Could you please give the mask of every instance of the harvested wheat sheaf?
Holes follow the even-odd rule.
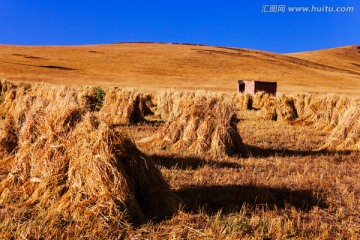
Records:
[[[264,93],[260,93],[254,96],[255,107],[261,107],[259,113],[262,119],[289,121],[293,123],[299,123],[311,126],[317,129],[331,132],[327,141],[320,149],[325,149],[337,151],[346,150],[360,150],[360,144],[359,142],[360,136],[359,114],[360,110],[360,99],[341,95],[312,95],[300,94],[289,96],[282,96],[272,97]]]
[[[1,79],[0,82],[0,96],[2,96],[8,92],[12,89],[16,88],[16,85],[4,79]]]
[[[177,107],[177,111],[172,112],[167,122],[151,137],[143,140],[140,142],[149,144],[153,146],[161,147],[163,149],[167,148],[177,150],[184,150],[202,156],[209,156],[214,158],[218,158],[232,154],[246,154],[248,153],[237,130],[236,110],[233,105],[233,102],[227,102],[228,98],[226,95],[219,96],[207,94],[206,92],[195,92],[193,98],[182,98]]]
[[[233,105],[238,110],[248,110],[252,109],[252,96],[248,94],[244,94],[240,93],[232,94],[220,92],[211,92],[202,90],[190,91],[179,90],[171,89],[166,90],[161,90],[157,92],[155,96],[154,101],[156,105],[156,110],[155,114],[159,117],[164,120],[168,120],[171,114],[176,115],[182,114],[183,108],[187,106],[181,103],[186,102],[192,101],[198,97],[204,97],[208,98],[212,97],[228,103]]]
[[[183,111],[182,107],[185,106],[181,102],[189,101],[195,97],[195,91],[184,91],[171,89],[169,90],[162,90],[157,92],[155,96],[155,103],[157,106],[155,114],[164,120],[168,120],[171,114],[178,115]]]
[[[347,97],[342,95],[333,95],[330,94],[326,95],[318,95],[320,96],[312,95],[304,96],[304,95],[296,97],[295,105],[303,123],[307,125],[311,125],[317,129],[330,130],[337,126],[340,118],[345,112],[348,109],[357,101],[356,99]]]
[[[257,109],[260,109],[268,105],[268,104],[270,100],[275,98],[275,97],[265,92],[261,91],[260,92],[256,92],[256,93],[253,97],[253,107]]]
[[[281,121],[292,121],[298,118],[298,114],[296,109],[295,106],[294,99],[290,97],[284,96],[281,96],[277,97],[277,119]]]
[[[336,150],[340,151],[341,150],[360,150],[360,105],[354,105],[348,109],[340,116],[338,125],[334,128],[329,137],[326,143],[322,148],[323,149]]]
[[[142,223],[147,218],[162,217],[172,214],[177,208],[177,201],[158,170],[147,156],[138,150],[131,140],[99,119],[96,112],[91,112],[91,107],[80,104],[75,90],[43,85],[35,87],[30,90],[18,89],[12,102],[4,102],[2,106],[8,108],[1,123],[1,132],[0,146],[2,150],[0,164],[0,219],[1,225],[0,238],[17,238],[24,237],[34,239],[43,236],[47,238],[63,238],[67,236],[110,237],[118,236],[128,223]]]
[[[259,115],[262,119],[278,121],[292,121],[298,118],[297,110],[295,106],[295,102],[293,98],[285,95],[276,96],[272,96],[266,93],[260,92],[254,96],[255,107],[260,107]]]
[[[251,110],[253,107],[253,97],[249,94],[240,93],[236,93],[232,95],[229,95],[229,97],[233,102],[235,105],[240,111],[245,110]]]
[[[120,125],[126,125],[144,122],[145,120],[144,116],[152,114],[150,107],[151,103],[151,98],[149,94],[142,93],[134,90],[122,90],[115,88],[106,92],[105,99],[102,107],[100,111],[100,115],[101,119],[109,124]]]
[[[271,120],[275,121],[278,119],[277,110],[278,105],[276,99],[269,99],[267,103],[263,105],[263,107],[259,109],[258,116],[262,119],[267,120]]]

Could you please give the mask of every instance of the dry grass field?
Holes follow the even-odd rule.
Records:
[[[360,239],[360,233],[360,100],[358,96],[301,94],[294,93],[273,97],[261,92],[254,96],[218,91],[164,90],[150,91],[84,86],[72,87],[38,83],[18,84],[1,81],[0,130],[0,239],[302,239]],[[25,69],[41,79],[53,70],[30,67]],[[326,71],[336,79],[338,74],[356,82],[357,74]],[[222,89],[216,81],[209,80],[202,86]],[[73,66],[68,59],[63,67],[78,68],[75,49]],[[27,55],[49,58],[39,53],[21,52]],[[170,47],[189,49],[182,54],[192,54],[189,46]],[[70,83],[71,70],[63,76]],[[356,93],[354,89],[343,87],[342,91]],[[131,51],[132,44],[118,45]],[[339,82],[330,82],[329,89],[335,88]],[[347,63],[338,67],[352,71]],[[111,46],[98,46],[98,51],[103,51]],[[143,70],[150,70],[149,76],[156,71],[145,66]],[[152,89],[154,83],[148,82],[147,88]],[[84,48],[76,47],[77,51],[89,51]],[[305,53],[298,58],[308,58]],[[173,59],[162,64],[172,64]],[[8,63],[6,71],[13,65]],[[85,59],[81,66],[87,66]],[[93,81],[91,76],[85,82]],[[230,84],[223,87],[230,89]]]
[[[161,88],[200,89],[217,90],[235,92],[237,79],[254,80],[262,79],[279,82],[279,92],[286,93],[296,92],[319,93],[338,93],[358,95],[360,87],[360,46],[353,46],[309,52],[290,54],[281,54],[247,49],[216,47],[180,44],[132,43],[121,43],[117,44],[80,46],[45,47],[0,45],[0,76],[9,80],[27,82],[44,82],[69,85],[86,85],[132,87],[147,91]]]
[[[119,44],[58,47],[45,47],[0,45],[0,231],[0,239],[360,239],[360,91],[360,46],[354,46],[300,53],[282,54],[243,49],[183,44],[141,43],[117,43]],[[236,93],[238,79],[264,79],[278,82],[279,94],[275,97],[261,92],[253,96]]]

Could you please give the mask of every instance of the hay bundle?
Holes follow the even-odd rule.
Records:
[[[260,91],[261,92],[256,92],[256,93],[253,97],[253,107],[257,109],[260,109],[265,106],[269,105],[270,100],[275,99],[275,96],[273,96],[267,93]]]
[[[155,96],[154,100],[156,104],[156,112],[155,112],[157,116],[164,120],[168,120],[172,114],[178,115],[182,113],[184,107],[187,107],[182,103],[191,101],[195,98],[199,98],[204,97],[208,98],[212,97],[217,98],[222,101],[228,101],[237,102],[241,100],[236,99],[237,95],[231,95],[226,93],[220,92],[211,92],[203,90],[190,91],[176,90],[172,89],[170,90],[162,90],[157,92]]]
[[[45,103],[54,102],[61,102],[65,98],[71,97],[73,102],[77,102],[77,94],[76,89],[72,89],[67,87],[61,86],[56,86],[44,84],[34,84],[29,87],[25,86],[19,86],[5,94],[5,98],[3,102],[0,106],[0,110],[3,116],[6,115],[12,115],[15,121],[16,128],[20,128],[24,121],[25,115],[38,99]],[[83,106],[87,108],[89,106]]]
[[[0,122],[0,160],[9,156],[16,150],[18,142],[18,136],[14,118],[13,117],[9,115],[8,117],[1,121]]]
[[[299,94],[293,95],[294,103],[296,110],[299,116],[300,117],[304,116],[311,103],[311,101],[313,97],[312,95],[304,94],[300,93],[302,94]]]
[[[16,85],[15,84],[4,79],[1,79],[0,84],[0,96],[3,96],[4,95],[11,90],[16,88]]]
[[[242,93],[236,93],[234,97],[234,101],[236,105],[241,110],[251,110],[253,105],[253,99],[251,95]]]
[[[32,89],[28,87],[20,86],[15,88],[11,88],[4,96],[4,100],[0,106],[1,114],[3,118],[0,122],[0,156],[5,157],[11,153],[18,148],[18,142],[19,132],[25,121],[26,116],[30,109],[34,108],[36,104],[35,103],[37,98],[42,98],[43,104],[51,100],[57,102],[57,101],[62,102],[64,94],[70,92],[65,88],[53,87],[41,84],[35,84]],[[39,89],[44,90],[39,92]],[[70,94],[66,95],[70,97]]]
[[[280,96],[276,98],[277,102],[276,112],[277,114],[277,120],[284,121],[292,121],[298,118],[298,115],[297,111],[295,107],[294,99],[290,97],[284,96]]]
[[[259,112],[260,117],[261,119],[283,121],[292,121],[298,118],[297,109],[296,111],[294,100],[293,98],[284,95],[282,96],[278,96],[275,98],[270,98],[265,101],[263,101],[262,107]]]
[[[150,111],[147,107],[149,98],[148,96],[144,97],[144,94],[133,90],[120,90],[115,88],[110,90],[106,93],[104,102],[100,112],[101,119],[109,124],[117,124],[124,125],[133,124],[145,121],[144,115]]]
[[[0,106],[0,109],[2,117],[7,116],[11,116],[13,117],[12,122],[13,127],[18,130],[24,121],[25,116],[27,111],[29,110],[32,105],[34,100],[35,100],[35,97],[28,94],[24,88],[15,88],[17,89],[13,89],[4,95],[4,100]]]
[[[11,168],[0,163],[0,173],[8,175],[0,183],[0,220],[2,224],[0,235],[6,238],[16,238],[22,236],[29,238],[37,238],[41,237],[54,238],[78,237],[82,236],[107,238],[117,236],[127,223],[139,223],[148,218],[165,216],[172,213],[177,207],[177,203],[160,173],[146,155],[140,152],[128,138],[97,119],[88,109],[79,105],[71,93],[59,100],[47,101],[37,98],[25,114],[24,120],[20,128],[15,130],[18,137],[16,151],[8,151],[8,159],[12,157]],[[10,115],[5,117],[14,117]]]
[[[278,104],[276,100],[277,99],[269,99],[265,105],[259,110],[258,115],[261,119],[270,120],[276,121],[278,119],[277,110]]]
[[[153,115],[155,114],[153,110],[155,106],[153,102],[153,95],[149,93],[142,93],[141,96],[140,106],[140,110],[144,117],[145,116]]]
[[[103,91],[101,89],[89,86],[80,87],[75,89],[76,88],[70,88],[63,86],[58,86],[41,83],[35,83],[37,84],[28,85],[24,84],[18,85],[9,85],[14,86],[7,91],[3,93],[3,100],[0,108],[2,112],[13,112],[19,109],[29,109],[29,107],[35,99],[40,98],[44,101],[53,101],[56,99],[60,101],[66,96],[72,96],[79,105],[88,109],[91,111],[97,111],[101,108],[103,99],[100,99],[104,96],[99,96],[99,91]]]
[[[171,114],[175,114],[176,115],[180,113],[181,113],[183,105],[181,103],[185,101],[189,101],[195,97],[195,91],[185,91],[177,90],[171,89],[173,90],[162,90],[157,92],[155,96],[155,102],[157,106],[155,114],[164,120],[168,120]]]
[[[354,105],[344,112],[344,114],[340,117],[338,125],[334,128],[329,137],[325,145],[320,149],[339,150],[360,150],[360,109],[359,105]]]
[[[80,105],[89,108],[90,111],[99,111],[103,105],[103,103],[105,95],[105,91],[98,87],[87,86],[83,86],[76,89],[77,96],[77,100]]]
[[[143,140],[140,142],[149,144],[152,146],[160,147],[164,149],[167,148],[175,150],[185,150],[201,156],[220,157],[236,153],[240,153],[247,154],[247,151],[237,130],[237,126],[236,111],[232,103],[222,101],[217,97],[210,97],[205,95],[203,96],[198,96],[193,99],[186,101],[180,103],[181,112],[177,114],[173,113],[163,127],[158,130],[152,137]]]
[[[304,110],[301,117],[304,123],[308,125],[312,125],[318,129],[330,130],[338,125],[340,116],[353,104],[354,100],[350,98],[345,96],[332,95],[328,95],[320,96],[312,96],[310,101],[306,105],[308,106]]]

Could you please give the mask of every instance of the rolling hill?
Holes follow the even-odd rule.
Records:
[[[340,93],[358,95],[360,87],[360,47],[352,46],[308,52],[282,54],[246,49],[183,44],[139,43],[119,43],[117,44],[77,46],[22,46],[0,45],[0,78],[16,81],[29,82],[35,82],[40,81],[70,85],[88,85],[132,87],[144,90],[155,90],[161,88],[171,88],[194,89],[203,88],[212,90],[237,91],[237,79],[277,81],[279,92]]]

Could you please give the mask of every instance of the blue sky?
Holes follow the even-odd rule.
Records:
[[[257,49],[282,53],[311,50],[350,45],[360,44],[360,0],[225,0],[219,1],[181,0],[144,1],[136,0],[132,1],[68,0],[57,1],[45,0],[0,0],[0,44],[29,45],[73,45],[147,41],[164,42],[195,43]],[[333,6],[337,7],[348,6],[354,7],[354,12],[348,13],[331,13],[327,12],[307,13],[296,13],[287,11],[289,6],[314,6]],[[274,5],[285,5],[287,10],[283,13],[268,13],[261,12],[263,5],[269,6]]]

